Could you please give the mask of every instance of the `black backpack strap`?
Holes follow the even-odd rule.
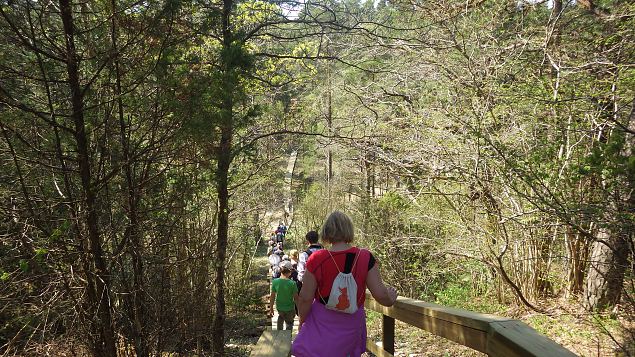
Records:
[[[318,245],[311,245],[305,252],[307,255],[307,261],[311,254],[318,250],[323,249],[324,249],[321,245],[317,246]]]

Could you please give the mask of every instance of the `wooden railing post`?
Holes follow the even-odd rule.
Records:
[[[382,323],[382,346],[385,351],[391,353],[389,354],[394,354],[395,350],[395,319],[386,315],[381,315],[383,316]]]

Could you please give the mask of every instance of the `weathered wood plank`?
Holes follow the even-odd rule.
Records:
[[[429,316],[458,324],[485,331],[489,330],[489,323],[497,321],[509,321],[510,319],[494,315],[478,313],[456,308],[447,307],[440,305],[402,297],[398,297],[397,301],[392,308],[401,309]],[[366,295],[367,301],[370,300],[374,301],[371,294],[367,291]]]
[[[540,334],[531,327],[520,321],[513,320],[504,322],[495,322],[491,324],[491,338],[488,344],[486,353],[491,356],[532,356],[549,357],[576,356],[575,354],[545,336]]]
[[[429,332],[456,342],[482,352],[486,351],[488,335],[488,330],[475,329],[465,325],[459,324],[432,316],[415,312],[401,308],[396,305],[390,308],[384,307],[374,300],[366,299],[366,307],[371,310],[376,311]]]
[[[249,356],[260,357],[287,357],[290,355],[291,345],[291,330],[272,330],[271,328],[267,328],[263,333]]]

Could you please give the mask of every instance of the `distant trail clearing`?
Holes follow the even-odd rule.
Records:
[[[273,231],[278,227],[278,223],[281,221],[285,222],[286,226],[288,227],[292,226],[293,216],[292,187],[294,170],[297,158],[297,150],[293,150],[290,154],[285,171],[284,182],[285,184],[283,190],[283,198],[282,202],[276,202],[276,206],[267,211],[261,221],[265,225],[263,231],[265,235]]]

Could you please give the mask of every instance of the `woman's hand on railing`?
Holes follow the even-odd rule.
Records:
[[[393,302],[388,306],[392,306],[396,302],[398,294],[395,288],[391,286],[387,286],[386,288],[388,296],[389,296],[390,300],[391,301]]]

